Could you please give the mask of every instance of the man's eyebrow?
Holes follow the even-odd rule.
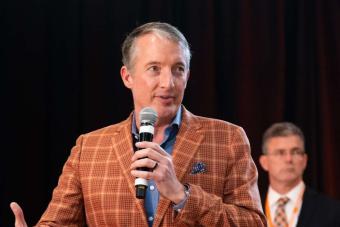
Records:
[[[177,62],[173,65],[180,65],[185,66],[186,65],[185,62],[180,61],[178,62]]]
[[[187,62],[179,61],[175,63],[174,66],[180,66],[186,68],[186,69],[189,68],[186,63]]]
[[[157,61],[152,61],[147,63],[146,62],[145,66],[155,65],[159,65],[161,63]]]
[[[281,148],[277,148],[279,149],[274,149],[273,152],[280,151],[285,151],[285,149]]]
[[[304,150],[302,148],[298,147],[294,147],[290,150]]]

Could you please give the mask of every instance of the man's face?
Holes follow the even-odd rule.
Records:
[[[266,146],[267,150],[267,154],[260,157],[260,163],[264,170],[268,171],[270,182],[272,184],[277,184],[294,185],[302,180],[303,174],[307,164],[307,156],[304,152],[304,145],[302,140],[298,136],[294,135],[288,135],[290,136],[278,137],[274,137],[267,140]]]
[[[127,69],[124,65],[121,70],[121,74],[124,84],[132,91],[135,109],[136,113],[139,113],[141,109],[148,106],[153,108],[157,111],[159,118],[169,120],[174,117],[183,99],[184,94],[189,74],[189,70],[186,64],[184,52],[179,44],[169,40],[157,34],[145,34],[138,38],[135,43],[135,49],[132,59],[131,69]]]

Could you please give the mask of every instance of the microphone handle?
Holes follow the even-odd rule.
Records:
[[[136,194],[136,198],[140,199],[144,199],[146,194],[147,185],[145,183],[146,180],[145,179],[137,178],[135,182]],[[139,142],[147,141],[150,142],[153,140],[153,134],[149,132],[141,132],[139,135]],[[137,168],[137,170],[146,171],[150,171],[150,169],[146,167],[139,167],[141,168]],[[139,148],[137,151],[140,150]]]
[[[153,134],[148,132],[141,132],[139,135],[139,142],[147,141],[148,142],[152,142],[153,138]]]
[[[152,142],[153,138],[153,134],[152,134],[148,132],[143,132],[139,134],[139,142],[147,141],[148,142]],[[145,167],[140,167],[142,168],[137,168],[137,170],[148,171],[150,171],[149,168]],[[141,149],[139,147],[137,151]]]

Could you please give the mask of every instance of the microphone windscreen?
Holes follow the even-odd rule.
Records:
[[[150,124],[154,125],[154,124],[157,120],[158,116],[156,111],[150,107],[147,107],[143,108],[140,112],[140,119],[141,123],[146,122],[150,123]]]

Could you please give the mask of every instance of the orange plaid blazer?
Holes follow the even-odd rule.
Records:
[[[251,157],[249,142],[242,128],[220,120],[210,119],[193,115],[183,107],[182,121],[173,150],[173,161],[178,179],[183,183],[190,183],[190,195],[183,209],[178,213],[173,210],[173,204],[161,196],[154,221],[154,226],[265,226],[266,222],[262,210],[257,184],[257,169]],[[148,226],[143,201],[135,198],[134,178],[129,171],[133,149],[131,130],[132,114],[128,119],[120,123],[80,136],[72,150],[59,179],[58,186],[54,189],[52,199],[37,226]],[[196,163],[204,163],[205,170],[197,173],[191,172]]]

